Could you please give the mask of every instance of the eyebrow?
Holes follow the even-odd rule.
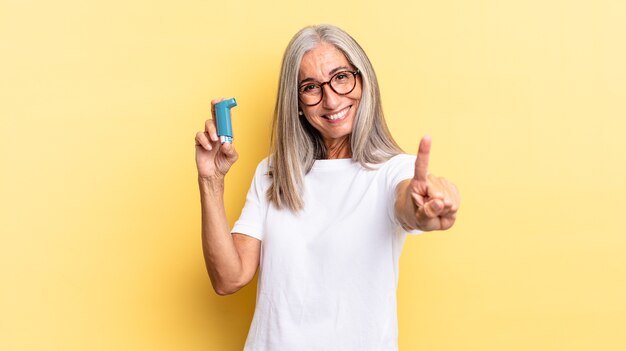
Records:
[[[334,74],[342,70],[349,70],[352,68],[348,66],[340,66],[331,70],[328,74],[328,75],[332,77]],[[316,79],[309,77],[302,79],[298,84],[300,85],[305,82],[312,81],[317,81]]]

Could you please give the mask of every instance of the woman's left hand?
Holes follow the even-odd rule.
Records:
[[[424,231],[443,230],[450,228],[455,222],[460,200],[458,189],[455,185],[446,179],[428,174],[428,167],[430,148],[432,142],[430,136],[426,136],[421,139],[415,165],[415,172],[406,189],[408,197],[406,201],[411,203],[407,207],[412,207],[413,221],[409,220],[410,226]]]

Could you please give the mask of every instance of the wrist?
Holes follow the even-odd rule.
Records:
[[[405,230],[412,230],[419,229],[418,224],[416,213],[417,213],[418,208],[416,205],[409,192],[405,193],[405,200],[403,208],[401,224]]]
[[[204,177],[198,176],[198,182],[200,189],[201,193],[206,194],[223,194],[224,188],[224,176],[218,176]]]
[[[416,217],[416,208],[409,189],[410,181],[407,180],[402,182],[397,186],[396,190],[395,213],[396,221],[406,230],[411,230],[416,229],[417,222]]]

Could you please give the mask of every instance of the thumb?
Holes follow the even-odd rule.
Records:
[[[232,163],[236,161],[238,158],[238,154],[235,149],[233,145],[230,143],[225,143],[221,145],[220,150],[225,156],[228,161]]]
[[[444,204],[442,200],[438,199],[433,199],[425,203],[423,210],[423,211],[426,216],[430,218],[434,218],[439,216],[442,212],[444,208]]]

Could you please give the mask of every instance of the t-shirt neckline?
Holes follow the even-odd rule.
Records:
[[[350,158],[345,158],[341,159],[320,159],[315,161],[312,167],[312,170],[331,170],[346,169],[351,167],[356,163]]]

